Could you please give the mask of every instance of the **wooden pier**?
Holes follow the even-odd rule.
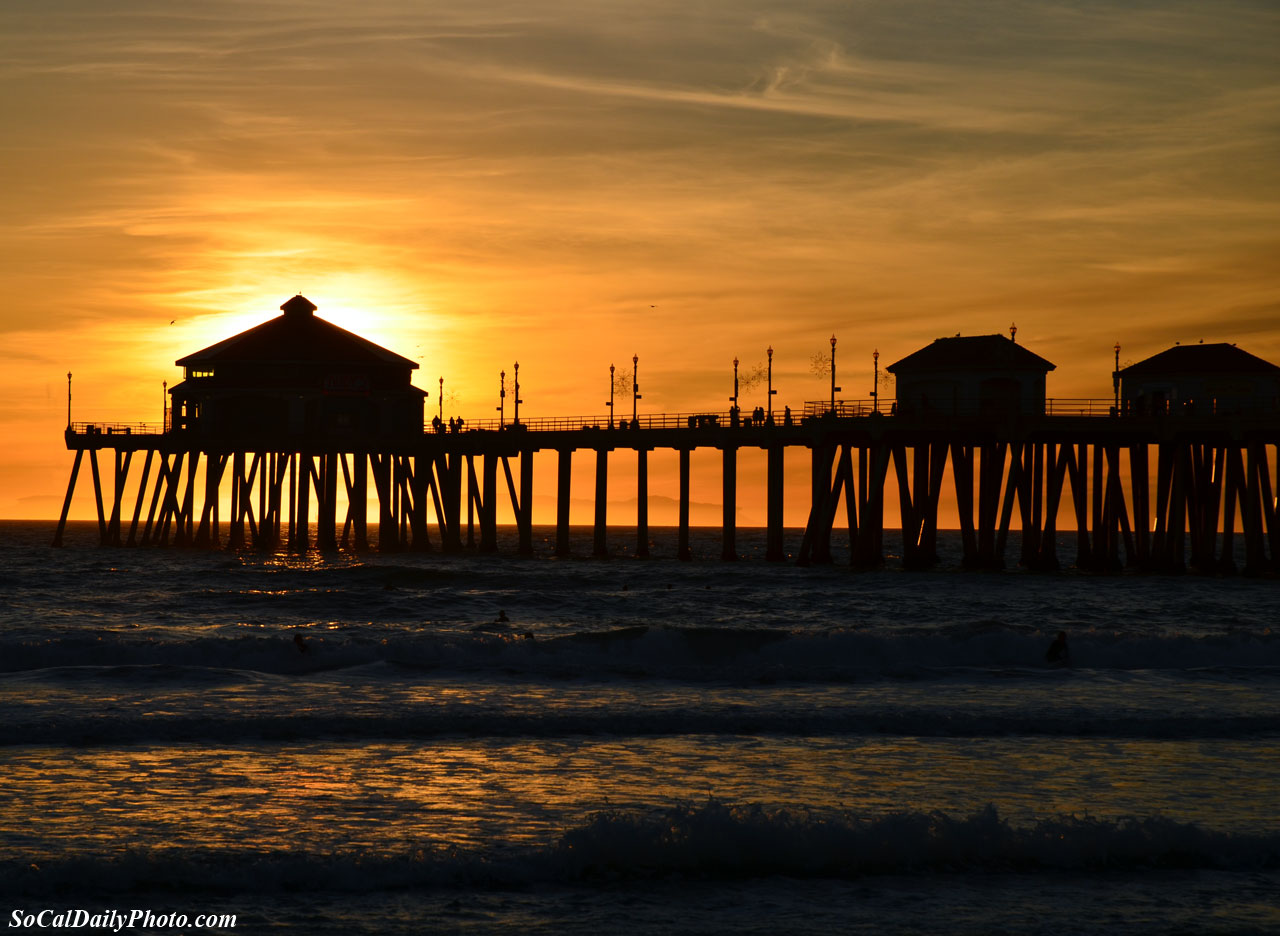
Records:
[[[1133,414],[920,416],[885,414],[861,408],[815,413],[787,422],[653,415],[610,425],[609,419],[535,420],[518,425],[477,424],[459,432],[427,432],[397,439],[393,444],[313,447],[276,438],[239,437],[233,448],[210,444],[191,431],[158,427],[72,424],[65,440],[75,457],[54,545],[60,545],[79,473],[88,454],[101,542],[105,546],[165,546],[411,550],[496,551],[499,499],[508,499],[516,522],[520,555],[533,554],[532,513],[535,468],[556,471],[556,555],[568,555],[572,465],[575,452],[595,453],[593,553],[606,557],[609,457],[635,457],[637,467],[636,556],[648,555],[649,452],[666,449],[678,453],[679,497],[676,556],[689,559],[690,455],[695,449],[720,450],[722,463],[722,558],[737,559],[738,452],[746,448],[766,452],[766,559],[783,562],[784,452],[806,449],[812,466],[808,518],[795,560],[800,565],[831,563],[837,516],[844,510],[852,565],[871,569],[885,562],[886,492],[896,490],[901,563],[912,570],[934,564],[939,526],[961,531],[965,567],[991,570],[1012,562],[1029,569],[1143,570],[1216,572],[1233,570],[1236,537],[1243,538],[1246,573],[1275,572],[1280,549],[1276,495],[1280,490],[1280,418],[1270,415]],[[1058,556],[1056,543],[1065,501],[1075,527],[1075,556]],[[1019,556],[1005,555],[1015,513],[1021,531]],[[369,493],[377,503],[376,536],[369,531]],[[229,489],[230,517],[218,515]],[[955,500],[955,516],[940,509]]]

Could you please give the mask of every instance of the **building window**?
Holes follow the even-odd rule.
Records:
[[[212,378],[214,375],[214,370],[211,368],[194,368],[188,370],[188,377],[191,379]]]

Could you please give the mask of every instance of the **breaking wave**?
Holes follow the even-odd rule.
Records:
[[[175,850],[136,850],[113,855],[71,855],[0,863],[0,893],[11,895],[110,894],[165,891],[189,894],[301,892],[356,893],[402,889],[467,887],[516,888],[537,884],[585,884],[666,878],[736,880],[776,877],[853,879],[870,875],[1061,871],[1085,873],[1137,872],[1161,869],[1239,871],[1270,871],[1280,867],[1280,835],[1232,834],[1160,818],[1046,818],[1029,825],[1013,825],[991,807],[966,817],[908,811],[870,819],[712,802],[696,806],[681,806],[657,813],[613,811],[593,815],[548,846],[507,847],[494,854],[444,847],[425,847],[394,854],[352,850],[323,853]]]

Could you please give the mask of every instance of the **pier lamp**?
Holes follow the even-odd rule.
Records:
[[[499,429],[503,429],[504,419],[504,412],[506,391],[505,388],[505,370],[500,372],[500,404],[496,408],[500,414]]]
[[[1115,360],[1115,365],[1113,373],[1113,384],[1116,412],[1119,413],[1120,399],[1119,355],[1122,348],[1118,340],[1114,346]]]
[[[444,379],[441,375],[439,379],[439,416],[442,427],[444,422],[443,417],[443,401],[444,403],[443,388]]]
[[[879,358],[878,348],[873,351],[873,357],[874,379],[872,395],[873,399],[873,408],[874,412],[878,413],[878,356]]]
[[[519,406],[522,401],[520,397],[520,388],[518,375],[519,369],[518,361],[514,363],[514,408],[513,425],[519,425]]]
[[[1016,343],[1016,338],[1017,328],[1016,323],[1011,323],[1009,330],[1012,342]]]
[[[609,411],[609,428],[613,429],[615,382],[614,384],[615,365],[611,364],[609,368],[610,376],[609,387],[610,385],[610,398],[607,404]]]
[[[843,390],[836,385],[836,376],[835,353],[837,340],[834,334],[830,337],[831,353],[831,404],[830,411],[834,414],[836,410],[836,393]]]
[[[735,356],[733,361],[734,373],[734,383],[733,394],[730,398],[735,414],[738,409],[739,383],[739,359]]]
[[[71,429],[71,387],[72,373],[68,371],[67,376],[68,389],[67,394],[67,428]]]
[[[767,421],[772,424],[772,397],[777,392],[772,389],[772,359],[774,351],[770,345],[767,350]]]
[[[162,380],[162,431],[168,431],[169,427],[169,412],[167,393],[167,380]]]
[[[638,391],[638,354],[633,354],[633,418],[632,423],[634,428],[637,422],[637,402],[641,397]]]

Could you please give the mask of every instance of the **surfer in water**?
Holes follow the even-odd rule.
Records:
[[[1067,644],[1067,635],[1065,631],[1059,631],[1047,651],[1045,657],[1047,663],[1054,666],[1068,666],[1071,661],[1069,648]]]

